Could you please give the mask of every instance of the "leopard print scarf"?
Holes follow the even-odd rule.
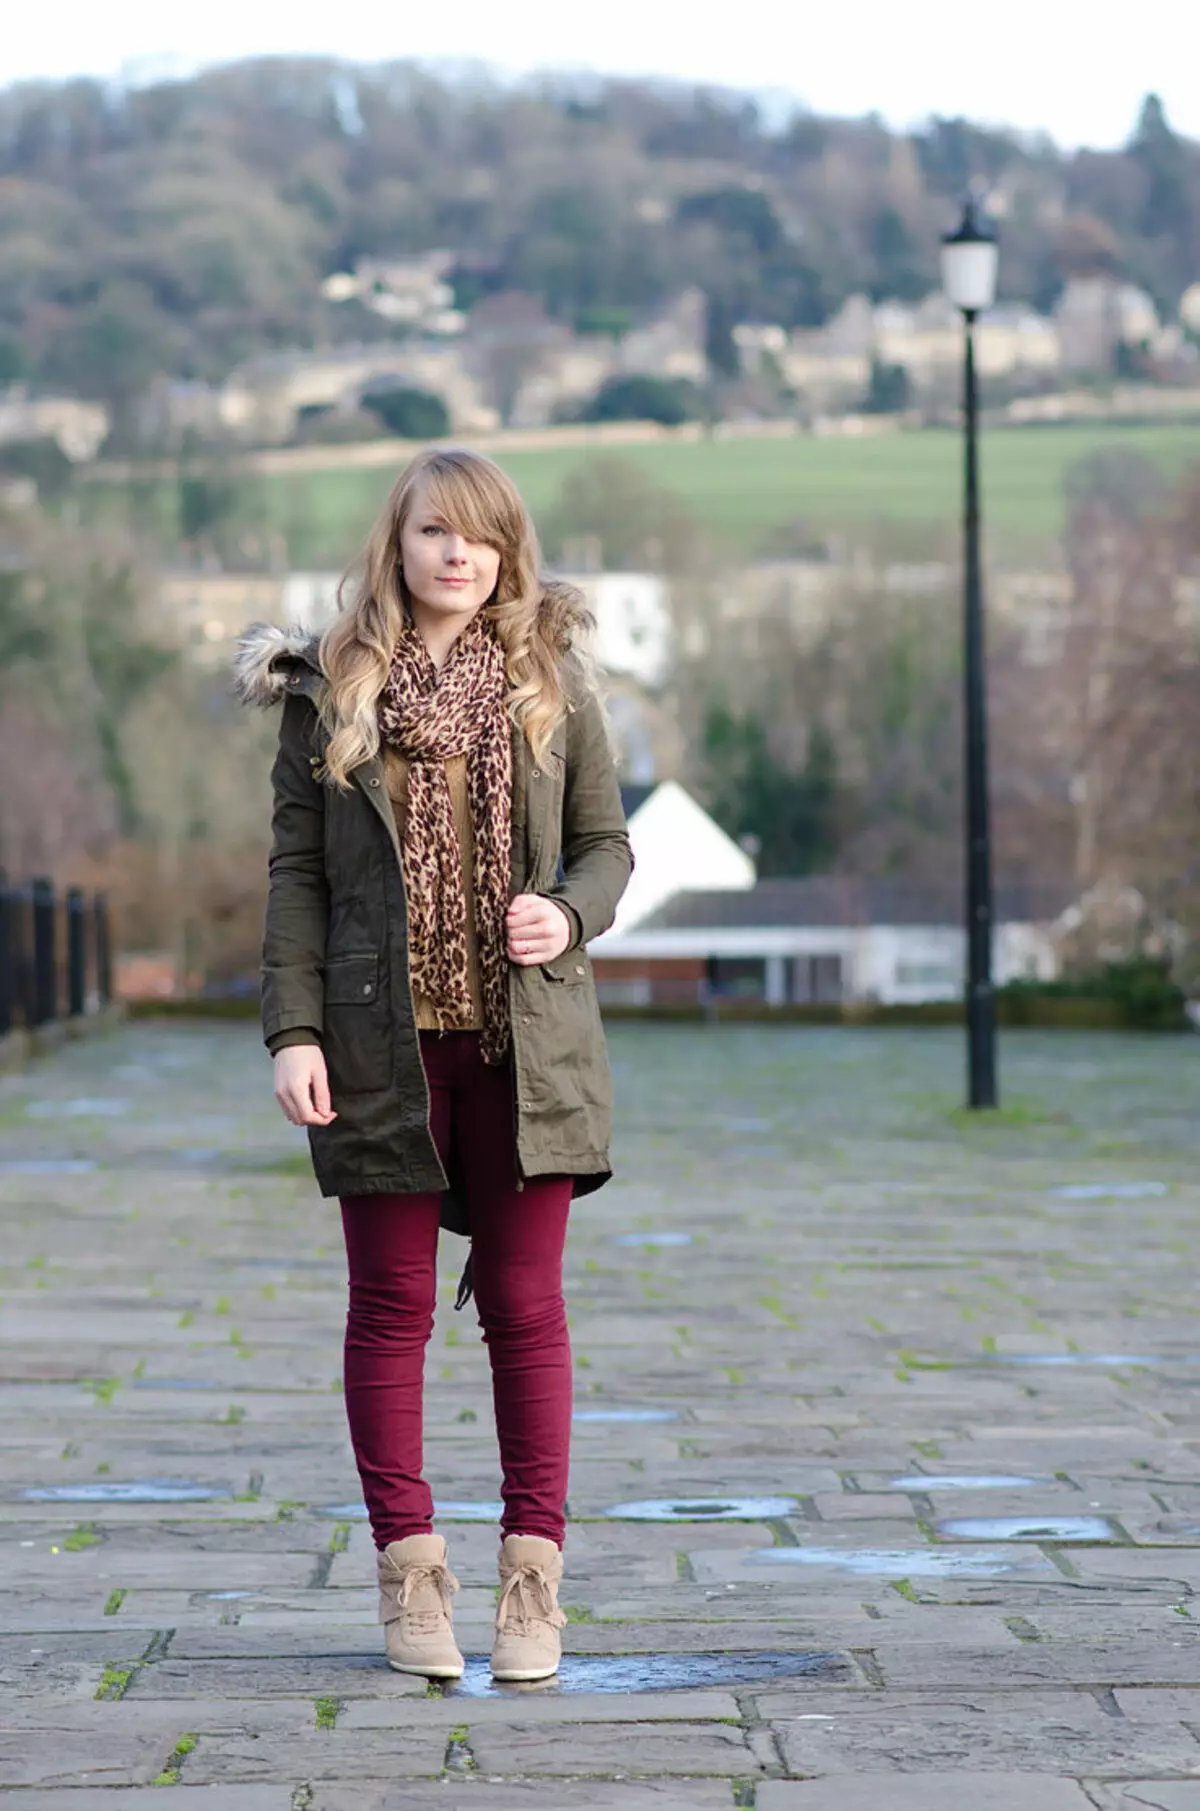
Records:
[[[468,799],[474,834],[475,914],[484,1022],[480,1049],[485,1061],[498,1065],[507,1054],[510,1036],[506,915],[510,897],[512,758],[505,652],[491,622],[478,614],[454,642],[439,676],[418,632],[410,624],[399,637],[378,706],[380,733],[410,762],[402,860],[407,903],[411,979],[415,989],[432,1001],[441,1029],[465,1029],[471,1017],[463,867],[444,762],[466,754]]]

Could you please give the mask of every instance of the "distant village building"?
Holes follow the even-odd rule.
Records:
[[[1153,302],[1145,292],[1106,275],[1070,278],[1054,307],[1053,317],[1061,348],[1063,368],[1069,372],[1112,372],[1118,345],[1138,346],[1153,339],[1159,332],[1160,323]]]
[[[744,891],[755,886],[756,863],[711,818],[684,787],[672,779],[656,784],[623,787],[622,794],[634,857],[634,870],[620,902],[612,929],[594,940],[589,947],[593,955],[607,954],[624,934],[643,921],[681,890]]]
[[[775,336],[784,330],[757,326],[738,327],[733,334],[747,373],[760,369],[764,353],[770,350],[786,380],[811,408],[825,410],[855,406],[867,392],[873,360],[903,368],[917,393],[957,375],[962,359],[961,315],[941,292],[933,291],[915,306],[890,300],[873,305],[865,295],[852,295],[821,329],[795,329],[780,346]],[[977,363],[982,375],[991,377],[1041,376],[1057,371],[1062,358],[1055,324],[1026,306],[1004,304],[982,315],[976,331]]]
[[[609,378],[632,375],[648,375],[663,379],[681,379],[702,387],[709,375],[706,347],[706,301],[701,291],[689,289],[680,293],[659,315],[616,338],[603,334],[576,335],[563,330],[547,335],[545,347],[530,362],[530,369],[521,381],[510,417],[512,427],[538,428],[587,403]],[[477,356],[469,334],[467,354]]]
[[[352,272],[336,272],[321,284],[322,297],[334,303],[356,302],[388,322],[428,334],[457,335],[464,331],[467,316],[454,307],[454,290],[446,279],[458,261],[458,255],[451,250],[438,250],[412,257],[387,259],[365,258],[358,260]]]
[[[184,380],[160,375],[154,379],[140,395],[134,409],[134,433],[143,447],[177,452],[188,441],[211,442],[224,438],[226,425],[223,413],[221,386],[197,380]]]
[[[958,892],[831,877],[763,880],[746,887],[696,888],[685,883],[649,911],[629,912],[589,946],[602,1005],[694,1005],[721,998],[759,1001],[767,1005],[870,1003],[901,1005],[962,999],[966,945]],[[1052,979],[1059,972],[1058,921],[1067,898],[999,887],[993,959],[997,984],[1021,978]],[[697,830],[694,850],[688,846],[687,827],[680,824],[674,854],[681,876],[691,871],[704,844]],[[636,815],[630,825],[637,860]]]
[[[650,689],[660,688],[669,679],[673,658],[673,632],[668,581],[656,573],[611,571],[595,573],[568,572],[562,576],[581,590],[596,621],[593,651],[600,666],[608,673],[629,676]]]
[[[277,445],[293,438],[304,413],[324,411],[349,416],[359,411],[368,392],[391,385],[421,388],[439,396],[445,404],[455,432],[488,432],[498,425],[497,413],[485,404],[478,382],[472,377],[455,345],[415,339],[322,351],[270,354],[248,362],[233,372],[220,393],[221,426],[234,437]]]
[[[510,425],[515,428],[536,428],[549,425],[561,411],[587,403],[615,369],[615,351],[611,338],[602,335],[564,336],[541,353],[535,368],[521,381],[511,413]]]
[[[168,570],[160,574],[151,619],[147,626],[156,638],[181,649],[198,666],[213,670],[228,667],[234,640],[249,623],[256,620],[279,621],[283,582],[280,575],[179,570]]]
[[[707,302],[700,289],[686,289],[655,319],[630,331],[622,337],[616,348],[615,367],[620,373],[684,379],[699,385],[707,381],[709,370],[706,349],[707,325]]]
[[[0,444],[44,440],[53,440],[68,460],[81,464],[94,458],[108,435],[110,424],[109,412],[99,404],[70,397],[31,395],[24,385],[14,385],[0,392]]]

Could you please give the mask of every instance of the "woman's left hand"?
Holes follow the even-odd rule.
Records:
[[[553,960],[566,949],[572,934],[571,923],[567,913],[552,900],[539,895],[522,894],[515,897],[509,905],[506,920],[508,959],[521,966],[539,965]]]

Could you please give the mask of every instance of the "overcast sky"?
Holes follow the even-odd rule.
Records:
[[[1063,145],[1111,146],[1126,139],[1145,92],[1160,92],[1176,129],[1200,138],[1200,7],[1192,0],[1150,0],[1133,11],[1082,0],[909,0],[835,0],[820,9],[790,0],[657,0],[606,0],[598,7],[543,0],[459,0],[453,5],[383,5],[356,0],[311,9],[290,0],[205,0],[204,5],[163,6],[159,0],[109,0],[102,6],[20,6],[5,29],[0,82],[40,76],[181,74],[201,65],[261,54],[328,54],[365,62],[399,57],[477,59],[509,73],[557,69],[660,75],[794,96],[818,112],[855,115],[876,109],[893,124],[911,124],[935,112],[1047,131]]]

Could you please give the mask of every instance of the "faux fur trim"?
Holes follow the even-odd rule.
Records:
[[[288,677],[286,667],[300,661],[319,673],[319,634],[295,624],[282,627],[271,623],[257,622],[252,624],[238,637],[232,667],[232,690],[241,703],[265,708],[279,702],[287,689]],[[282,671],[277,663],[285,663]]]

